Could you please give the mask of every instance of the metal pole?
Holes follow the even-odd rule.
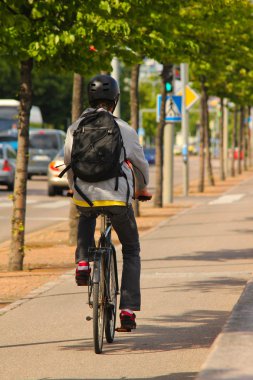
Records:
[[[120,64],[118,58],[114,57],[111,63],[113,71],[112,70],[111,76],[116,80],[120,86]],[[115,116],[120,118],[120,100],[119,100],[115,110],[114,113]]]
[[[250,150],[250,166],[252,166],[253,160],[253,107],[251,107],[250,110],[250,120],[249,124],[250,132],[250,145],[251,149]]]
[[[223,142],[224,160],[224,167],[225,177],[229,176],[228,175],[228,120],[229,114],[228,107],[228,103],[227,99],[224,99],[224,123],[223,138]]]
[[[165,205],[169,203],[173,203],[173,176],[174,158],[174,154],[173,150],[174,144],[174,123],[166,123],[164,131],[164,141],[163,164],[163,204]]]
[[[183,161],[183,196],[188,196],[189,188],[189,160],[188,145],[189,123],[189,113],[187,109],[186,108],[186,87],[188,83],[188,65],[187,63],[183,63],[179,66],[181,66],[181,70],[182,90],[182,125],[183,147],[182,151]]]

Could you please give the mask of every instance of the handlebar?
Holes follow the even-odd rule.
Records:
[[[152,196],[153,195],[139,195],[136,199],[140,201],[146,201],[151,200]]]

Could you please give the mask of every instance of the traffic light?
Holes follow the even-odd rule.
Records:
[[[171,69],[168,73],[166,77],[165,84],[166,93],[167,93],[171,94],[173,91],[173,70]]]
[[[176,80],[181,80],[181,78],[180,65],[178,65],[174,67],[174,75]]]

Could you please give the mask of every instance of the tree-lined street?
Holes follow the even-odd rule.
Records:
[[[1,157],[0,175],[15,173],[13,193],[0,187],[0,244],[1,264],[0,279],[7,293],[0,302],[0,378],[4,380],[86,380],[90,379],[223,380],[253,380],[252,354],[253,308],[252,272],[253,268],[252,248],[253,84],[253,2],[249,0],[111,0],[61,0],[0,0],[0,98],[4,101],[0,109],[0,146],[14,140],[17,157],[12,168],[7,157]],[[31,128],[36,128],[42,136],[46,129],[67,129],[91,103],[87,95],[87,84],[92,77],[100,73],[113,76],[119,83],[120,100],[114,114],[125,120],[138,134],[140,144],[154,153],[148,189],[154,196],[147,208],[138,201],[133,202],[135,215],[140,223],[146,218],[145,233],[141,236],[142,270],[142,309],[137,318],[137,330],[131,334],[118,334],[114,344],[105,346],[103,355],[93,353],[92,324],[84,319],[91,313],[87,304],[87,288],[76,288],[73,270],[55,280],[58,275],[75,263],[69,260],[76,244],[78,215],[76,207],[67,196],[47,196],[47,177],[29,177],[28,163],[32,156]],[[52,159],[39,145],[35,154],[37,163]],[[37,125],[31,118],[32,106],[37,106],[43,120]],[[40,235],[43,241],[30,245],[31,255],[25,241]],[[12,113],[4,102],[9,99],[16,104]],[[64,239],[60,239],[56,224],[64,227]],[[15,291],[22,282],[23,289],[33,290],[31,294]],[[122,263],[120,247],[116,248],[121,273]],[[190,91],[194,98],[189,106],[187,96]],[[194,194],[189,192],[189,184],[194,181]],[[44,276],[55,281],[45,284]],[[165,220],[154,228],[155,220]],[[95,140],[89,146],[94,150]],[[63,145],[65,133],[61,132]],[[42,287],[31,284],[33,280]]]

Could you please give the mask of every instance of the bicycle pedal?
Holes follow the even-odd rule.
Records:
[[[114,330],[117,332],[131,332],[131,328],[125,328],[119,327]]]

